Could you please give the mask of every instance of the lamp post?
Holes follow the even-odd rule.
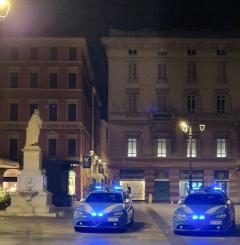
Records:
[[[189,146],[189,172],[188,177],[189,187],[189,191],[193,190],[192,189],[193,176],[192,173],[192,143],[193,137],[192,126],[188,123],[184,121],[183,120],[180,124],[180,127],[183,132],[187,134],[188,138]],[[198,125],[199,127],[200,132],[203,132],[205,129],[205,124],[202,124],[202,123]],[[187,152],[188,154],[188,151]]]
[[[0,20],[2,20],[7,17],[8,14],[11,6],[11,0],[0,0]]]

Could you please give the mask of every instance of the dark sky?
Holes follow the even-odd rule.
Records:
[[[145,28],[150,29],[175,32],[176,30],[199,31],[207,30],[212,32],[221,31],[231,32],[240,29],[240,0],[15,0],[14,5],[9,16],[0,26],[0,30],[15,35],[61,36],[72,35],[83,36],[87,38],[92,65],[95,76],[95,83],[100,95],[100,98],[103,104],[102,113],[104,117],[106,115],[107,93],[107,68],[104,50],[100,42],[100,36],[107,36],[109,28],[114,28],[130,30],[140,30]]]

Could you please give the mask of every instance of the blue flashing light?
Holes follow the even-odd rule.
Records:
[[[222,190],[222,188],[220,187],[214,187],[214,190]]]
[[[103,187],[99,186],[95,186],[95,189],[101,189]]]
[[[91,215],[95,217],[96,215],[97,217],[97,213],[95,212],[91,213]]]
[[[198,216],[197,215],[193,215],[192,218],[193,220],[197,220],[198,218]]]
[[[98,213],[98,216],[101,217],[103,216],[103,213]]]
[[[205,216],[203,215],[199,215],[199,219],[202,220],[206,219],[205,218]]]
[[[120,186],[114,186],[114,189],[117,190],[122,190],[122,187]]]
[[[199,187],[193,187],[193,190],[199,190],[201,188]]]

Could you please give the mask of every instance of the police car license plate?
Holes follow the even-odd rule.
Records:
[[[112,217],[108,218],[108,221],[113,222],[117,222],[118,220],[118,218]]]
[[[213,220],[209,222],[211,223],[209,224],[214,225],[221,225],[222,223],[222,221]]]

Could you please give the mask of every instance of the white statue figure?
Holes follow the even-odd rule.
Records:
[[[38,109],[35,109],[34,112],[31,117],[28,123],[28,127],[26,129],[26,142],[25,146],[29,146],[38,145],[39,138],[40,132],[41,127],[42,129],[42,124],[43,122],[40,117],[39,115],[40,113]]]

